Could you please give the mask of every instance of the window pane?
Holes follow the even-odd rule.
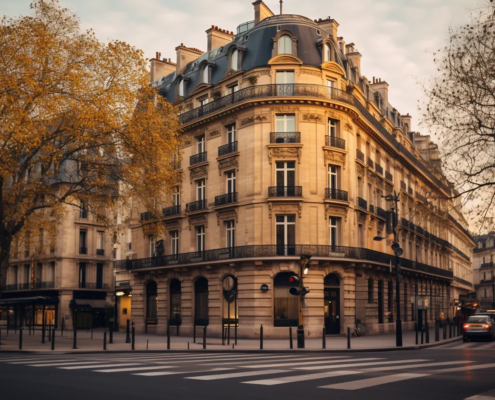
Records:
[[[285,186],[284,173],[284,171],[277,171],[276,176],[277,186]]]
[[[294,84],[295,82],[295,75],[293,71],[286,71],[285,74],[285,83],[288,84]]]
[[[277,225],[276,229],[277,239],[277,246],[280,246],[285,245],[284,225]],[[277,219],[279,218],[278,216]]]
[[[295,115],[287,115],[286,118],[287,122],[286,127],[286,131],[289,132],[295,132]]]
[[[290,186],[291,187],[295,186],[295,171],[287,171],[287,182],[286,186]]]

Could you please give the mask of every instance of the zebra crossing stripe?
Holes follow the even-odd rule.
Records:
[[[468,365],[468,366],[453,368],[444,369],[432,371],[429,372],[436,373],[457,372],[459,371],[474,370],[482,369],[495,368],[495,363],[490,363],[488,364]]]
[[[343,359],[352,358],[349,356],[343,356],[325,357],[321,357],[299,358],[295,358],[294,361],[298,361],[298,366],[299,365],[305,365],[334,362],[335,360],[342,361],[352,361],[350,360],[341,360]],[[283,360],[283,363],[267,364],[263,364],[244,366],[247,368],[261,368],[276,367],[285,366],[287,361],[292,361],[290,360]],[[308,362],[300,363],[299,361],[307,361],[309,360],[314,360]],[[321,361],[313,361],[315,360],[323,360]]]
[[[487,392],[486,392],[476,395],[470,397],[465,399],[466,400],[495,400],[495,390],[491,390]]]
[[[477,347],[474,349],[472,350],[479,350],[490,349],[494,347],[495,345],[495,343],[489,343],[491,344],[484,345]]]
[[[293,358],[296,356],[292,355],[288,355],[284,356],[268,356],[262,360],[275,359],[287,359],[282,361],[292,361],[301,359],[299,358]],[[231,362],[221,362],[219,363],[213,363],[199,364],[203,366],[224,365],[228,365],[233,363]],[[252,359],[254,360],[248,362],[246,361],[241,362],[235,364],[239,364],[242,365],[255,363],[260,361],[257,358],[256,360]]]
[[[305,381],[321,379],[333,377],[349,375],[362,374],[362,371],[333,371],[329,372],[326,372],[295,376],[289,376],[271,379],[267,379],[252,381],[243,382],[241,383],[249,384],[270,386],[289,383]]]
[[[248,371],[235,373],[208,375],[192,377],[185,377],[185,379],[204,380],[204,381],[215,380],[234,378],[252,376],[261,375],[276,374],[290,372],[289,370],[274,370],[268,369],[270,370]]]
[[[306,367],[296,368],[298,370],[306,370],[311,371],[309,370],[327,369],[346,368],[366,366],[377,365],[403,364],[415,363],[420,362],[431,361],[426,359],[417,359],[413,360],[406,360],[388,361],[370,362],[351,364],[346,364],[322,365],[310,367]]]
[[[114,367],[117,365],[115,363],[111,364],[107,364],[99,365],[94,363],[90,363],[93,365],[72,366],[60,367],[58,367],[59,369],[70,370],[84,369],[101,368],[109,368]],[[123,364],[119,364],[119,366],[128,366],[139,365],[141,364],[135,363],[121,363]]]
[[[475,343],[462,343],[464,344],[448,348],[451,350],[458,349],[465,349],[471,347],[475,345]]]
[[[154,370],[161,369],[174,368],[170,366],[148,366],[146,367],[135,367],[121,368],[109,369],[97,370],[93,370],[93,372],[108,373],[125,372],[129,372],[143,370]]]
[[[426,367],[441,366],[463,363],[472,363],[476,361],[453,361],[452,362],[448,362],[426,363],[416,364],[410,365],[410,364],[402,366],[402,367],[397,365],[385,367],[379,367],[366,369],[366,371],[375,372],[380,371],[384,371],[393,370],[401,368],[405,368],[409,369]]]
[[[104,360],[100,361],[86,361],[80,362],[82,361],[77,361],[58,363],[33,364],[27,366],[34,367],[56,367],[63,366],[78,365],[82,365],[102,363],[106,363],[110,360]]]
[[[185,374],[191,374],[208,372],[221,371],[225,371],[235,369],[233,368],[214,368],[207,371],[202,370],[188,371],[171,371],[157,372],[139,373],[135,373],[131,375],[143,376],[147,376],[149,377],[156,376],[172,375]]]
[[[11,362],[9,362],[9,364],[16,365],[22,365],[37,364],[41,362],[54,362],[52,363],[58,362],[77,361],[77,359],[70,358],[60,359],[53,359],[55,360],[47,359],[49,360],[45,359],[39,358],[34,361]]]
[[[322,386],[318,388],[327,389],[352,390],[357,390],[376,386],[401,381],[418,378],[422,377],[429,376],[429,374],[424,374],[405,373],[401,374],[391,375],[386,376],[371,378],[360,380],[341,383]]]

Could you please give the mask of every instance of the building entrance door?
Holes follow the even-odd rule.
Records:
[[[325,320],[326,334],[340,334],[340,288],[325,288],[324,293],[324,300]]]

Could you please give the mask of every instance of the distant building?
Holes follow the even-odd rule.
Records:
[[[490,233],[474,237],[475,245],[473,258],[474,278],[474,282],[476,290],[476,299],[479,305],[480,311],[485,311],[489,309],[495,309],[495,300],[494,296],[495,290],[495,232],[490,232]]]
[[[151,60],[151,82],[179,110],[186,144],[182,149],[182,164],[176,167],[183,180],[169,200],[152,211],[135,206],[130,222],[132,239],[126,259],[115,262],[117,283],[127,285],[120,301],[132,305],[131,319],[139,331],[164,333],[168,326],[178,326],[180,335],[191,335],[195,326],[208,325],[209,334],[220,335],[224,326],[237,324],[240,337],[255,337],[263,323],[265,337],[288,337],[288,328],[298,325],[298,298],[290,294],[292,276],[299,273],[300,255],[312,255],[309,271],[303,280],[309,289],[303,314],[306,334],[317,338],[325,325],[327,334],[342,334],[360,320],[374,333],[394,331],[397,312],[395,300],[395,277],[390,239],[378,242],[372,238],[385,235],[386,211],[392,206],[383,196],[400,193],[399,244],[403,247],[401,298],[403,328],[411,330],[418,316],[415,299],[421,294],[430,300],[429,320],[452,317],[458,312],[456,298],[472,290],[472,241],[458,202],[440,200],[454,193],[438,167],[435,144],[411,131],[411,116],[402,114],[389,103],[388,85],[383,79],[366,79],[361,70],[361,53],[337,34],[339,24],[334,19],[313,20],[297,15],[274,15],[262,1],[254,2],[255,20],[240,24],[235,34],[213,26],[207,30],[207,52],[178,45],[176,62],[158,56]],[[146,233],[151,221],[163,222],[166,233],[157,237]]]

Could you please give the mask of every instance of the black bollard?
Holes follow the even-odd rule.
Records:
[[[135,350],[135,328],[133,323],[132,330],[132,350]]]
[[[196,343],[196,324],[194,324],[193,329],[193,343]]]
[[[447,327],[445,322],[443,325],[443,340],[446,340],[447,338]]]
[[[438,342],[439,340],[439,325],[438,321],[435,321],[435,342]]]
[[[104,331],[103,340],[103,349],[104,351],[108,348],[106,348],[107,344],[107,333],[108,332]]]
[[[326,349],[326,329],[324,325],[322,332],[322,349]]]
[[[55,327],[52,331],[51,346],[51,350],[55,350],[55,330],[56,332]]]
[[[64,318],[62,318],[61,323],[61,337],[63,337],[64,331],[65,322]],[[34,332],[33,333],[34,335]]]
[[[424,327],[421,331],[421,344],[424,344]]]
[[[113,344],[113,332],[112,323],[110,323],[109,328],[109,344]]]
[[[126,343],[130,343],[131,342],[130,337],[130,321],[128,318],[127,322],[126,331]]]
[[[429,344],[429,325],[427,321],[425,323],[425,340],[426,344]]]
[[[51,339],[51,334],[52,330],[51,328],[51,324],[49,324],[48,327],[49,328],[48,331],[48,340],[50,343]]]
[[[222,323],[222,329],[221,327],[222,332],[221,333],[222,345],[225,345],[225,325],[224,327]]]
[[[205,324],[203,332],[203,348],[205,351],[206,347],[206,330],[207,328]]]
[[[418,344],[418,326],[416,322],[414,324],[415,338],[415,342],[417,346]]]
[[[351,347],[351,329],[349,326],[347,329],[347,349],[350,349]]]
[[[44,317],[43,315],[42,326],[42,339],[41,343],[45,344],[45,328],[46,330]]]
[[[452,338],[452,329],[453,325],[452,322],[449,322],[449,338]]]
[[[261,323],[260,328],[260,350],[264,349],[263,348],[263,326]]]
[[[168,324],[167,327],[167,350],[170,350],[170,328]]]
[[[73,349],[77,349],[77,330],[75,326],[74,325],[73,334]]]
[[[91,339],[93,339],[93,325],[91,328]]]
[[[1,347],[1,326],[0,328],[0,349]]]
[[[21,325],[19,332],[19,350],[22,350],[23,342],[23,328]]]
[[[293,340],[292,331],[292,327],[289,327],[289,335],[290,345],[290,349],[293,349]]]

